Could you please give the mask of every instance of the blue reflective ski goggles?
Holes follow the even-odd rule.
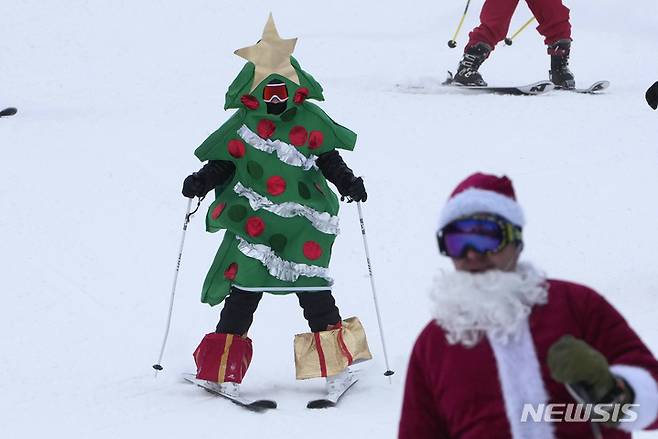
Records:
[[[481,254],[497,253],[510,243],[522,243],[522,229],[497,215],[473,215],[455,220],[443,227],[437,234],[438,243],[441,254],[453,258],[464,258],[469,249]]]

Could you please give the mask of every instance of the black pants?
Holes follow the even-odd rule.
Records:
[[[216,330],[217,333],[224,333],[242,335],[247,332],[253,321],[253,317],[263,293],[249,292],[240,290],[236,288],[232,288],[231,292],[226,298]],[[326,291],[314,291],[297,293],[299,303],[303,310],[304,317],[307,321],[312,332],[326,331],[328,326],[338,323],[341,319],[340,314],[330,290]]]

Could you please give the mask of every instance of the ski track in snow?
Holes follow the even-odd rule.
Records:
[[[572,66],[580,87],[600,79],[611,80],[611,88],[600,97],[553,92],[537,97],[470,95],[442,92],[414,95],[395,92],[395,84],[434,78],[441,82],[456,65],[468,30],[476,24],[476,10],[467,17],[456,51],[446,46],[464,5],[422,0],[407,8],[386,7],[372,0],[301,6],[293,1],[240,3],[194,0],[183,3],[74,1],[2,3],[0,35],[0,107],[17,106],[18,115],[0,119],[2,232],[3,305],[0,309],[0,410],[5,438],[140,438],[293,437],[312,430],[318,439],[348,433],[357,437],[395,438],[408,355],[417,334],[429,319],[427,289],[436,270],[451,266],[437,254],[434,235],[439,209],[457,182],[475,170],[509,174],[528,218],[525,256],[555,277],[582,282],[597,289],[616,305],[655,353],[658,349],[655,307],[658,297],[654,258],[658,237],[654,225],[658,208],[651,195],[658,182],[657,116],[643,101],[644,90],[657,79],[656,47],[658,6],[650,1],[635,9],[616,1],[569,2],[574,28]],[[295,297],[264,297],[249,335],[254,339],[254,358],[243,388],[245,395],[277,399],[280,408],[270,413],[253,414],[182,382],[180,373],[194,371],[192,352],[204,334],[213,330],[220,310],[198,303],[202,281],[222,236],[204,233],[205,202],[188,229],[164,371],[155,379],[151,368],[159,351],[186,202],[179,193],[183,178],[200,167],[192,151],[231,114],[222,110],[224,93],[244,63],[231,52],[256,41],[271,9],[282,38],[299,37],[295,57],[326,89],[322,108],[333,118],[359,134],[356,150],[342,157],[365,181],[369,195],[364,214],[392,370],[397,371],[389,385],[385,371],[355,205],[341,204],[341,234],[335,243],[331,271],[336,281],[334,292],[343,317],[357,315],[363,321],[375,359],[360,366],[362,378],[336,409],[312,411],[304,406],[324,389],[321,381],[294,381],[293,334],[308,331]],[[530,27],[509,47],[499,46],[481,70],[489,84],[525,84],[546,78],[549,61],[540,36]],[[531,14],[521,2],[510,29],[517,29]]]

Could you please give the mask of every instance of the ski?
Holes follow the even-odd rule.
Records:
[[[0,117],[11,116],[16,114],[17,113],[17,109],[13,107],[9,107],[0,111]]]
[[[358,381],[358,377],[354,372],[350,371],[348,376],[348,380],[346,380],[345,385],[338,390],[334,392],[329,393],[323,398],[312,400],[307,403],[307,408],[312,409],[319,409],[328,408],[336,406],[342,396]]]
[[[453,74],[449,70],[447,79],[441,85],[450,86],[471,91],[475,91],[483,93],[487,93],[511,95],[539,95],[552,90],[555,88],[554,84],[549,80],[540,81],[530,84],[518,86],[474,86],[462,85],[454,82]]]
[[[568,89],[556,88],[562,91],[567,91],[584,94],[595,94],[606,89],[610,86],[610,82],[606,80],[598,81],[593,83],[593,84],[586,88],[582,88]]]
[[[235,404],[255,412],[263,412],[268,410],[277,408],[277,403],[274,401],[265,399],[253,400],[246,398],[232,396],[219,391],[204,380],[200,380],[196,378],[195,374],[183,374],[183,378],[188,382],[196,385],[215,395],[222,397],[229,400]]]

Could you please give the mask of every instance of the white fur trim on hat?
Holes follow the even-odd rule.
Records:
[[[501,216],[517,226],[523,227],[525,223],[523,212],[520,206],[515,200],[511,198],[493,191],[474,188],[469,188],[449,199],[441,212],[439,224],[439,229],[456,219],[461,217],[478,213],[489,213]]]

